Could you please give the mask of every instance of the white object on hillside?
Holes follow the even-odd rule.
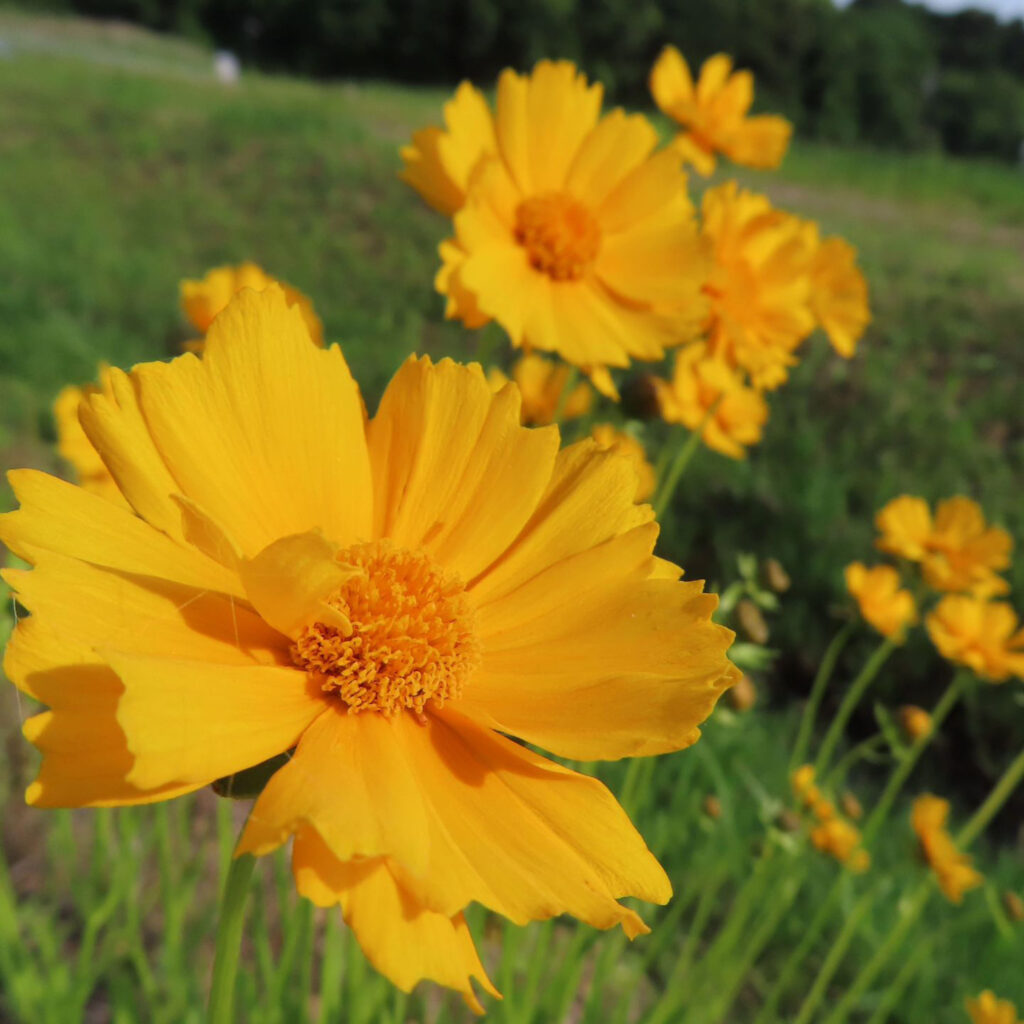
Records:
[[[240,78],[241,68],[240,63],[235,54],[224,50],[215,52],[214,61],[214,73],[218,81],[226,85],[236,85]]]

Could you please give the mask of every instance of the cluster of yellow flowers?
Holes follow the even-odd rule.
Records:
[[[850,246],[839,238],[821,239],[816,224],[774,208],[768,199],[729,182],[705,191],[699,220],[689,194],[684,162],[708,174],[717,152],[749,166],[774,167],[782,160],[792,129],[781,117],[748,117],[754,80],[722,54],[707,60],[695,85],[681,53],[669,46],[650,73],[655,102],[682,128],[677,138],[659,149],[657,131],[647,118],[617,109],[601,116],[602,87],[591,83],[569,62],[541,61],[529,75],[502,72],[493,111],[480,91],[466,81],[444,107],[444,125],[422,129],[402,151],[405,178],[433,207],[453,218],[454,236],[441,243],[437,288],[447,299],[446,314],[474,328],[497,320],[517,348],[553,352],[585,371],[602,394],[618,397],[610,369],[628,366],[631,360],[659,361],[669,349],[679,348],[672,378],[655,382],[663,418],[700,431],[707,445],[735,458],[759,440],[768,412],[763,393],[784,383],[799,345],[820,325],[838,352],[849,358],[869,319],[866,286]]]
[[[998,999],[992,991],[986,989],[975,999],[967,999],[966,1008],[973,1024],[1018,1024],[1018,1016],[1016,1008],[1013,1003],[1007,1000]]]
[[[942,595],[924,620],[931,640],[945,659],[969,668],[980,677],[997,683],[1015,675],[1024,679],[1024,629],[1018,629],[1018,616],[1010,604],[990,599],[1009,590],[1006,581],[997,573],[1009,567],[1013,540],[1004,529],[988,525],[979,504],[961,495],[939,502],[934,517],[926,501],[906,494],[888,503],[877,515],[878,549],[921,567],[921,575],[915,586],[922,594],[930,590]],[[858,562],[846,567],[846,587],[857,601],[862,616],[883,635],[899,643],[908,627],[918,620],[917,602],[910,590],[901,587],[901,574],[894,566],[884,565],[868,569]]]
[[[871,860],[869,852],[861,845],[861,835],[859,829],[841,815],[832,801],[822,794],[815,780],[815,770],[812,764],[804,764],[794,772],[791,781],[794,794],[801,806],[809,810],[817,822],[810,832],[811,843],[819,850],[830,855],[856,873],[862,873],[870,867]],[[859,806],[854,799],[845,801],[846,809],[859,811]]]
[[[971,858],[958,850],[946,828],[950,807],[948,801],[930,794],[923,794],[914,801],[911,817],[912,827],[917,835],[922,854],[935,874],[943,893],[953,903],[960,903],[965,892],[982,884],[983,878],[972,866]]]

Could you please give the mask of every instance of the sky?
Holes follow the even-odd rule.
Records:
[[[934,10],[945,13],[953,12],[965,9],[969,7],[988,11],[1005,20],[1011,20],[1015,18],[1024,18],[1024,0],[910,0]],[[837,0],[838,6],[846,6],[852,0]]]

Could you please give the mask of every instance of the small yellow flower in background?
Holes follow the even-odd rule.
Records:
[[[753,100],[754,82],[750,71],[733,71],[732,59],[722,53],[705,60],[695,85],[687,61],[676,47],[666,46],[651,70],[650,89],[658,107],[684,129],[674,143],[702,175],[709,176],[715,168],[715,154],[720,153],[736,163],[757,168],[775,168],[780,165],[787,149],[792,131],[792,125],[782,117],[771,115],[747,116]]]
[[[656,480],[654,470],[647,458],[645,448],[641,442],[626,432],[618,429],[612,425],[606,423],[593,426],[591,433],[592,437],[602,449],[610,449],[627,456],[632,460],[637,472],[637,485],[635,500],[639,502],[645,501],[655,492]]]
[[[98,369],[98,384],[89,384],[81,387],[67,386],[60,391],[54,403],[53,412],[57,435],[57,447],[59,455],[70,464],[74,471],[77,483],[85,490],[115,502],[125,504],[124,499],[114,479],[82,427],[78,413],[82,402],[87,396],[97,393],[111,394],[111,374],[109,366],[105,364]]]
[[[870,868],[870,854],[860,845],[861,837],[860,831],[848,821],[838,817],[825,819],[811,831],[810,837],[813,845],[820,851],[828,854],[857,873],[862,873]]]
[[[975,999],[967,998],[966,1003],[966,1009],[971,1019],[972,1024],[1019,1024],[1018,1014],[1015,1005],[1007,1000],[998,999],[991,990],[985,990]]]
[[[876,525],[880,533],[876,545],[883,551],[921,563],[926,581],[936,589],[949,592],[967,591],[979,597],[997,596],[1008,591],[1008,584],[996,574],[1009,566],[1013,541],[1003,528],[987,526],[981,507],[972,499],[956,496],[938,503],[934,519],[927,503],[921,498],[904,495],[889,502],[876,516]]]
[[[312,339],[316,345],[323,346],[323,328],[310,300],[300,291],[272,277],[256,264],[247,262],[234,266],[223,266],[211,269],[202,279],[184,279],[180,284],[181,305],[186,317],[201,335],[205,335],[213,321],[239,291],[246,288],[261,292],[276,283],[283,291],[288,305],[299,309]],[[203,339],[196,339],[185,346],[192,351],[202,351]]]
[[[953,903],[961,903],[964,893],[982,884],[984,879],[972,866],[971,858],[957,849],[946,828],[950,807],[948,801],[930,794],[923,794],[915,799],[912,809],[911,822],[919,841],[922,853],[935,874],[945,896]]]
[[[594,394],[586,382],[578,382],[563,402],[563,394],[570,378],[570,366],[533,353],[528,353],[520,358],[512,368],[512,378],[519,387],[522,401],[522,420],[524,424],[540,426],[550,424],[554,421],[562,401],[561,417],[563,421],[580,417],[590,411]],[[499,368],[492,368],[487,375],[493,391],[497,392],[508,383],[509,379]]]
[[[710,621],[718,600],[652,552],[658,531],[650,506],[634,503],[636,476],[629,459],[587,440],[560,450],[558,430],[521,428],[518,389],[492,393],[480,368],[410,357],[393,378],[371,420],[340,349],[314,347],[301,313],[273,286],[239,294],[210,328],[204,353],[111,373],[109,391],[84,400],[81,420],[132,510],[43,473],[26,469],[10,475],[21,508],[0,518],[0,539],[34,567],[3,574],[30,614],[18,622],[6,651],[5,672],[20,689],[49,707],[23,725],[43,762],[25,797],[37,807],[116,806],[168,800],[289,751],[256,802],[237,849],[263,855],[292,840],[292,867],[299,893],[321,906],[338,905],[372,963],[405,991],[425,977],[453,988],[479,1009],[471,978],[493,993],[462,913],[474,901],[519,923],[567,913],[603,929],[620,924],[631,937],[648,929],[621,897],[667,902],[670,881],[605,786],[534,752],[534,745],[571,759],[614,759],[677,750],[695,742],[719,695],[739,674],[725,656],[733,634]]]
[[[812,764],[804,764],[795,770],[791,779],[791,783],[794,794],[802,805],[809,807],[817,803],[820,798],[820,792],[815,783],[815,770]]]
[[[598,374],[595,384],[606,393],[612,384],[606,368],[628,366],[631,359],[658,361],[667,349],[695,337],[707,312],[701,289],[707,266],[678,153],[657,151],[657,132],[645,117],[615,110],[601,117],[602,86],[588,82],[571,62],[540,61],[529,76],[506,70],[500,75],[493,117],[494,153],[482,152],[466,181],[464,203],[454,216],[455,237],[441,244],[442,267],[434,284],[447,298],[446,315],[477,327],[493,318],[507,331],[513,346],[557,353],[569,362]]]
[[[906,737],[912,742],[917,740],[929,734],[932,728],[932,722],[931,715],[923,708],[912,705],[904,705],[899,710],[898,714],[901,727]]]
[[[917,611],[914,599],[910,592],[901,588],[899,573],[890,566],[878,566],[869,569],[859,562],[854,562],[845,568],[845,580],[848,592],[857,600],[861,616],[885,637],[901,642],[908,627],[917,621]]]
[[[967,667],[981,677],[993,682],[1003,682],[1012,675],[1024,679],[1024,629],[1018,629],[1018,617],[1013,608],[1005,602],[990,602],[969,596],[949,595],[941,600],[927,617],[926,624],[929,635],[941,655],[949,660]]]
[[[754,389],[744,385],[737,373],[721,360],[708,356],[704,344],[693,344],[677,352],[671,383],[655,377],[654,383],[662,416],[668,422],[681,423],[692,431],[704,424],[701,437],[709,447],[729,457],[738,459],[746,456],[746,447],[760,442],[764,425],[768,417],[768,407],[762,395]]]
[[[464,204],[470,177],[482,157],[494,155],[497,151],[494,122],[485,96],[469,82],[462,82],[443,109],[445,128],[431,126],[414,133],[412,143],[399,151],[405,166],[400,178],[419,192],[426,202],[443,214],[451,216]]]
[[[869,307],[867,282],[856,264],[856,249],[840,237],[829,237],[816,244],[811,270],[811,310],[837,353],[847,359],[854,357],[857,343],[871,320]],[[813,233],[817,236],[817,227],[812,225]]]
[[[767,197],[740,188],[732,181],[706,190],[702,202],[702,233],[712,253],[712,268],[704,289],[711,305],[707,328],[710,351],[748,373],[755,387],[773,389],[785,382],[790,367],[796,363],[795,351],[817,325],[811,307],[811,271],[814,254],[813,241],[802,220],[773,207]]]

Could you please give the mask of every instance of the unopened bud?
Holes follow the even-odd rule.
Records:
[[[789,588],[792,581],[779,561],[774,558],[769,558],[763,565],[763,578],[768,587],[778,593],[785,593]]]
[[[899,709],[899,718],[901,726],[907,738],[912,741],[916,741],[930,732],[932,724],[930,714],[919,706],[905,705]]]
[[[706,814],[714,820],[718,820],[721,815],[721,803],[718,797],[710,793],[703,801],[703,809]]]
[[[1004,907],[1008,916],[1013,922],[1018,923],[1024,921],[1024,901],[1016,892],[1008,890],[1003,895],[1003,901]]]
[[[765,644],[769,638],[769,630],[761,611],[755,603],[748,598],[744,598],[738,602],[736,608],[737,618],[740,626],[749,639],[757,644]]]
[[[854,820],[859,820],[863,815],[863,809],[861,804],[857,797],[850,790],[843,793],[841,800],[842,808],[846,816]]]
[[[757,689],[748,675],[742,674],[739,679],[726,693],[727,700],[732,708],[738,712],[744,712],[750,709],[757,703]]]

